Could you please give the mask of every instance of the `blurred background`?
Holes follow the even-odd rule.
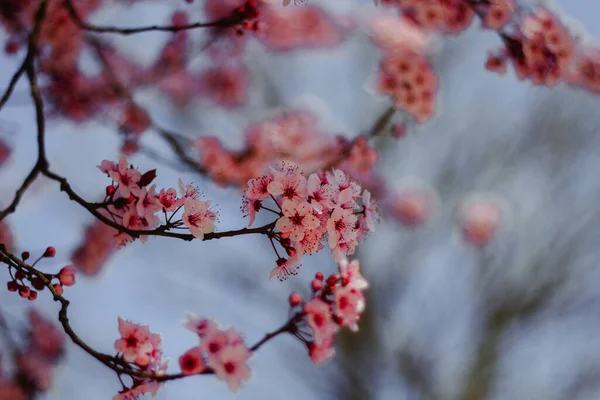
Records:
[[[157,399],[408,399],[600,399],[600,246],[600,102],[595,95],[561,86],[550,89],[518,81],[511,71],[502,77],[484,69],[487,52],[501,45],[496,34],[482,31],[477,22],[462,35],[440,39],[433,63],[440,80],[437,116],[422,126],[409,125],[404,139],[375,138],[380,157],[377,168],[392,189],[415,179],[428,187],[436,198],[423,223],[411,227],[383,214],[382,222],[356,253],[370,286],[359,333],[343,332],[336,344],[336,358],[317,368],[310,360],[303,345],[290,336],[278,337],[266,345],[249,361],[254,375],[238,394],[231,394],[224,383],[211,377],[194,377],[165,384]],[[274,263],[269,244],[263,237],[245,236],[194,243],[152,237],[146,245],[137,241],[112,255],[100,273],[93,277],[78,276],[77,285],[67,289],[72,327],[93,347],[109,353],[117,336],[117,316],[148,325],[163,336],[163,349],[176,372],[178,356],[197,343],[196,336],[180,327],[186,311],[217,319],[221,324],[235,326],[251,344],[287,320],[287,295],[294,289],[308,294],[310,280],[317,270],[329,274],[337,267],[326,250],[303,260],[299,275],[282,282],[267,279]],[[334,49],[299,50],[272,55],[259,46],[250,46],[245,56],[253,81],[248,104],[231,110],[203,102],[178,107],[148,88],[133,94],[163,126],[190,136],[218,135],[227,146],[242,146],[244,127],[267,116],[274,109],[306,105],[315,110],[329,131],[353,137],[367,130],[389,104],[373,94],[370,85],[378,57],[367,35],[358,29]],[[67,264],[93,218],[59,191],[56,183],[39,178],[7,221],[13,232],[16,250],[39,254],[49,245],[56,247],[56,257],[40,262],[39,269],[53,272]],[[122,140],[114,126],[98,121],[77,124],[57,117],[49,120],[47,139],[48,156],[55,172],[67,177],[77,192],[92,201],[102,195],[107,178],[95,167],[104,159],[117,160]],[[14,150],[0,170],[0,206],[7,205],[35,160],[35,118],[25,79],[0,114],[0,135]],[[115,374],[70,343],[47,400],[109,399],[121,388]],[[197,184],[220,209],[219,231],[247,226],[239,211],[241,196],[236,188],[223,189],[201,175],[178,170],[155,155],[139,153],[130,160],[143,171],[158,167],[157,186],[172,187],[179,177]],[[464,199],[481,192],[501,199],[503,215],[491,241],[481,249],[462,238],[456,210]],[[124,26],[167,21],[174,8],[190,7],[202,21],[202,1],[192,6],[155,2],[110,6],[93,16],[92,21]],[[170,35],[155,32],[111,39],[126,55],[149,63]],[[600,36],[600,4],[591,0],[564,0],[553,2],[594,36]],[[379,12],[370,1],[345,0],[310,1],[338,17],[363,16]],[[7,323],[16,330],[26,322],[23,310],[33,304],[3,289],[0,302]],[[0,87],[5,87],[22,58],[4,56],[0,58]],[[155,134],[142,138],[142,145],[172,159],[172,153]],[[54,321],[58,308],[44,292],[33,305]]]

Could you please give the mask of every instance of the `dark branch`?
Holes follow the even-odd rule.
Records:
[[[98,26],[87,23],[81,17],[70,0],[65,0],[64,3],[74,23],[84,30],[99,33],[115,33],[124,35],[128,35],[153,31],[172,32],[176,32],[200,28],[227,28],[239,24],[243,19],[241,15],[234,15],[218,20],[210,22],[200,22],[182,25],[174,25],[166,26],[156,25],[134,28],[122,28],[111,26]]]

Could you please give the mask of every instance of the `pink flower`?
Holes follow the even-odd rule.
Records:
[[[297,242],[303,239],[305,231],[317,228],[320,224],[320,220],[312,214],[313,210],[307,202],[298,203],[288,200],[284,200],[282,207],[282,209],[284,216],[277,220],[276,227],[280,232],[284,233],[289,232],[292,240]]]
[[[198,199],[198,198],[200,194],[198,188],[190,184],[184,184],[181,178],[179,178],[178,183],[180,190],[181,195],[184,199],[187,198]]]
[[[174,211],[183,204],[183,199],[177,199],[177,193],[174,188],[170,188],[166,190],[162,188],[158,196],[158,200],[159,204],[165,212]]]
[[[127,362],[134,363],[142,367],[144,367],[148,365],[150,361],[150,354],[154,348],[150,340],[150,331],[148,326],[143,326],[124,320],[119,317],[118,320],[118,327],[121,338],[115,342],[115,349],[123,355],[123,359]]]
[[[248,227],[252,225],[255,219],[257,212],[261,209],[262,205],[262,200],[256,199],[252,199],[247,197],[243,199],[242,211],[244,212],[244,217],[248,216],[249,220]]]
[[[328,244],[331,249],[334,249],[340,241],[351,239],[354,239],[356,235],[355,226],[357,218],[350,210],[345,210],[340,208],[336,208],[327,222],[328,240]]]
[[[343,282],[343,286],[357,289],[362,290],[366,289],[369,285],[366,279],[362,275],[360,271],[360,265],[358,260],[353,260],[349,263],[347,259],[342,259],[339,263],[338,269]]]
[[[374,200],[372,199],[371,194],[368,190],[364,190],[362,198],[364,218],[364,221],[370,231],[375,231],[375,222],[379,222],[379,211],[377,206]]]
[[[358,331],[358,320],[365,307],[365,302],[364,297],[361,291],[352,287],[347,286],[345,287],[339,288],[334,292],[336,309],[335,314],[341,321],[341,326],[347,326],[354,332]]]
[[[271,175],[265,175],[248,181],[248,187],[245,193],[248,199],[263,199],[269,197],[269,193],[268,188],[269,184],[273,181],[274,177]]]
[[[298,253],[297,255],[288,259],[282,258],[277,259],[277,266],[271,271],[269,280],[276,276],[277,276],[280,281],[286,280],[289,276],[296,275],[300,265],[297,264],[299,260],[300,256]]]
[[[333,320],[331,314],[331,306],[327,303],[319,298],[314,298],[304,305],[303,309],[306,314],[307,322],[312,330],[314,342],[318,345],[320,345],[337,332],[338,326]]]
[[[219,361],[215,363],[212,366],[218,379],[226,381],[231,391],[236,392],[243,381],[247,381],[251,377],[251,372],[246,362],[250,355],[250,353],[244,345],[237,345],[235,346],[228,346],[222,350],[219,356]]]
[[[308,344],[309,355],[312,361],[317,365],[322,363],[333,357],[335,352],[333,346],[333,336],[329,336],[319,345],[313,341]]]
[[[139,198],[136,204],[137,213],[141,216],[148,216],[153,214],[161,208],[157,195],[155,191],[156,185],[152,185],[149,190],[146,186],[141,189],[135,189],[131,191]]]
[[[131,388],[126,388],[118,394],[113,397],[113,400],[137,400],[141,396],[148,394],[152,395],[153,398],[160,388],[160,383],[153,380],[148,380],[142,382]]]
[[[119,191],[124,198],[128,198],[131,193],[131,189],[136,187],[141,178],[141,173],[137,169],[128,167],[125,157],[121,157],[117,166],[116,171],[113,170],[108,172],[110,176],[119,186]]]
[[[273,181],[268,184],[267,189],[270,194],[274,196],[281,196],[285,199],[293,201],[305,201],[307,196],[307,182],[305,177],[301,175],[296,166],[292,167],[288,166],[277,172],[276,170]]]
[[[326,174],[327,180],[333,191],[333,199],[336,200],[337,198],[336,204],[340,205],[349,201],[358,197],[361,189],[357,182],[353,181],[350,177],[340,170],[333,170],[333,174],[329,172]],[[343,197],[342,202],[338,198],[345,189],[350,189]]]
[[[201,338],[210,336],[217,331],[217,327],[215,322],[209,319],[199,317],[192,313],[187,313],[187,320],[183,321],[183,326],[187,329],[198,334]]]
[[[195,200],[191,197],[186,197],[184,204],[184,212],[182,218],[184,225],[189,228],[194,237],[203,240],[205,234],[215,232],[214,220],[216,219],[216,214],[209,209],[211,201],[205,201]]]
[[[181,370],[183,374],[188,375],[198,374],[202,372],[206,369],[206,365],[203,358],[203,352],[201,347],[194,347],[182,355],[179,359],[179,363]]]
[[[331,188],[328,184],[323,184],[321,180],[317,174],[311,174],[308,179],[307,183],[308,201],[317,213],[322,213],[324,209],[326,210],[334,208],[335,204],[331,200],[332,197]]]
[[[112,172],[116,172],[119,170],[118,169],[115,163],[111,161],[107,160],[103,160],[99,166],[97,167],[104,173],[110,176],[111,171]]]

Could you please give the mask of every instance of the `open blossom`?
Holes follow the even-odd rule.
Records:
[[[333,335],[327,338],[320,344],[313,342],[308,343],[309,356],[313,362],[318,365],[328,360],[334,356],[335,352],[333,345]]]
[[[315,211],[320,214],[324,208],[328,209],[332,209],[336,205],[331,201],[332,195],[332,190],[329,184],[323,184],[319,176],[315,173],[310,175],[307,182],[308,201]]]
[[[137,190],[133,190],[133,192],[138,198],[136,206],[137,213],[141,216],[151,215],[158,211],[161,207],[159,202],[158,197],[155,191],[157,185],[152,185],[149,190],[146,186]]]
[[[183,322],[183,326],[187,329],[198,334],[201,338],[212,335],[217,329],[216,323],[209,319],[199,317],[192,313],[187,313],[187,319]]]
[[[279,258],[276,263],[278,265],[270,272],[270,279],[277,276],[280,281],[286,280],[289,276],[296,275],[299,268],[298,262],[301,254],[297,254],[297,255],[288,259],[283,258]]]
[[[191,197],[187,197],[184,202],[184,212],[182,218],[184,225],[188,227],[193,235],[197,238],[201,240],[203,239],[205,234],[214,232],[215,228],[214,223],[216,216],[215,212],[210,210],[210,201],[205,201],[195,200]]]
[[[307,195],[307,182],[305,177],[301,174],[297,172],[297,168],[284,168],[283,169],[275,172],[274,175],[273,181],[269,183],[267,189],[269,193],[274,196],[281,196],[285,199],[296,201],[301,201],[305,199]]]
[[[113,397],[113,400],[138,400],[142,395],[149,394],[154,397],[160,388],[160,383],[152,380],[146,380],[148,381],[143,381],[136,385],[131,388],[126,388],[118,394]]]
[[[274,178],[272,175],[264,175],[257,178],[248,181],[248,187],[245,193],[248,199],[263,199],[269,197],[270,194],[268,188],[270,184]]]
[[[291,240],[298,241],[303,239],[305,231],[317,228],[321,222],[313,214],[313,210],[308,203],[298,203],[288,200],[284,200],[282,207],[282,209],[284,216],[279,219],[276,224],[276,228],[281,232],[289,232]]]
[[[118,327],[121,338],[115,342],[115,349],[123,355],[123,359],[127,362],[131,362],[143,367],[147,366],[150,362],[150,357],[153,350],[153,346],[150,340],[151,333],[148,326],[143,326],[124,320],[119,317],[118,322]]]
[[[370,231],[375,231],[375,222],[379,222],[379,211],[377,206],[373,200],[369,191],[365,190],[362,196],[363,206],[364,220],[367,226]]]
[[[364,290],[368,287],[368,283],[362,275],[360,271],[360,265],[358,260],[354,260],[349,262],[347,259],[344,259],[339,262],[339,272],[342,279],[342,285],[348,287],[355,288],[360,290]]]
[[[158,196],[158,204],[165,212],[174,211],[183,204],[183,200],[177,198],[177,192],[173,187],[168,189],[161,189]]]
[[[347,326],[353,331],[358,331],[358,320],[365,307],[365,302],[363,294],[359,289],[347,286],[336,289],[334,296],[335,296],[335,315],[340,318],[342,326]]]
[[[131,189],[136,187],[141,178],[141,173],[137,169],[128,167],[125,157],[121,157],[117,166],[116,170],[108,171],[109,175],[119,186],[119,191],[121,195],[125,198],[129,197],[131,193]]]
[[[331,306],[324,301],[318,298],[315,298],[304,305],[304,311],[307,316],[307,322],[312,330],[314,341],[318,346],[336,333],[338,329],[337,325],[333,320],[331,316]]]
[[[327,228],[329,237],[328,242],[330,248],[333,249],[337,246],[339,242],[354,238],[356,235],[355,225],[358,218],[349,210],[345,210],[341,208],[336,208],[331,215],[331,216],[327,223]]]
[[[218,379],[226,381],[231,391],[236,392],[239,388],[242,382],[246,381],[251,377],[251,372],[246,362],[250,355],[250,353],[246,347],[242,345],[238,345],[234,346],[226,346],[220,353],[218,362],[213,363],[212,366]]]

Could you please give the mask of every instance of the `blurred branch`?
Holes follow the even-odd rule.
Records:
[[[72,327],[68,315],[68,308],[71,302],[56,290],[56,289],[46,275],[9,252],[3,244],[0,244],[0,261],[17,270],[25,270],[28,276],[37,278],[42,281],[44,285],[53,295],[53,299],[61,304],[61,307],[58,314],[58,318],[64,331],[75,344],[104,365],[113,370],[118,374],[143,379],[150,379],[158,382],[162,382],[174,380],[195,375],[186,375],[182,373],[176,374],[165,374],[161,375],[133,369],[125,362],[120,358],[99,352],[91,347],[80,338]],[[274,331],[266,334],[263,338],[249,348],[249,352],[256,352],[262,345],[283,333],[291,333],[296,329],[297,323],[302,316],[302,312],[298,312],[291,316],[281,327]],[[215,373],[213,369],[209,368],[197,375],[207,375]]]
[[[503,337],[511,325],[519,320],[533,316],[541,310],[548,302],[557,289],[559,280],[558,279],[545,285],[532,298],[522,301],[507,301],[497,307],[491,312],[486,315],[483,337],[479,344],[475,359],[472,365],[462,393],[457,399],[462,400],[484,400],[490,392],[493,378],[493,374],[499,359],[499,352]]]
[[[111,26],[99,26],[90,24],[82,19],[74,6],[71,0],[64,0],[64,4],[73,22],[82,29],[87,31],[99,33],[115,33],[124,35],[128,35],[152,31],[175,32],[200,28],[229,28],[241,23],[244,19],[244,14],[235,12],[230,16],[211,22],[199,22],[181,25],[172,25],[166,26],[156,25],[133,28],[122,28]]]

